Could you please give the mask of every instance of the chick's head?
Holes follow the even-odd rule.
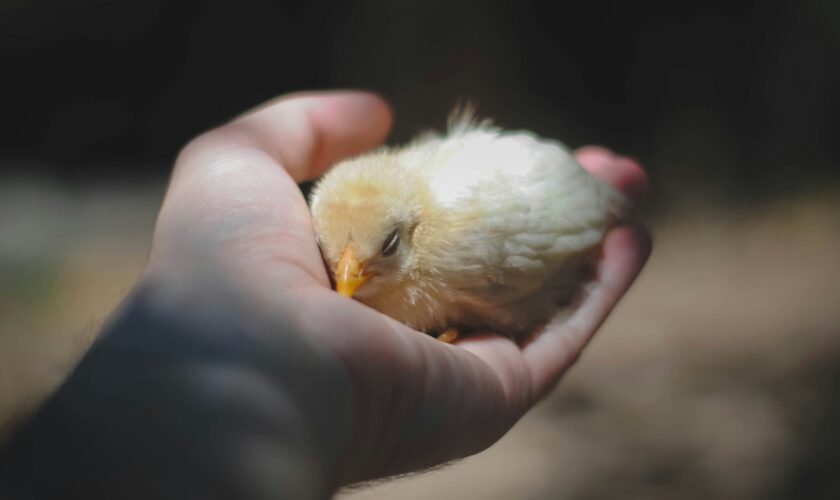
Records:
[[[418,183],[408,178],[387,154],[359,158],[338,165],[321,180],[312,193],[311,206],[318,242],[325,261],[335,279],[337,291],[342,295],[363,300],[398,286],[411,274],[418,264],[418,255],[414,237],[423,215],[423,203]]]

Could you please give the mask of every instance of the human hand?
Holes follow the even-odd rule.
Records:
[[[331,290],[315,239],[309,211],[296,183],[316,178],[332,163],[380,144],[391,126],[389,108],[375,96],[355,91],[285,96],[195,139],[180,155],[159,218],[145,281],[190,291],[197,275],[213,274],[252,304],[251,314],[264,315],[276,323],[294,324],[277,337],[304,337],[324,353],[323,363],[335,363],[352,386],[351,413],[331,416],[348,424],[332,472],[337,485],[420,469],[481,451],[502,436],[524,413],[549,392],[573,362],[638,274],[650,251],[649,239],[639,227],[627,225],[615,228],[606,236],[595,282],[572,315],[553,322],[524,345],[490,333],[470,336],[450,346],[413,330]],[[643,173],[636,163],[591,146],[577,152],[578,159],[591,172],[637,200],[648,187]]]

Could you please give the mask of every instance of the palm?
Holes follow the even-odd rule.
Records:
[[[329,163],[379,144],[390,126],[390,115],[380,100],[361,94],[293,98],[264,108],[196,140],[181,155],[157,226],[150,269],[178,260],[177,249],[192,245],[212,250],[213,258],[223,263],[223,272],[235,277],[243,290],[265,305],[266,314],[289,315],[298,319],[303,334],[314,338],[346,367],[357,388],[354,442],[348,448],[347,463],[356,464],[346,475],[351,481],[422,468],[479,451],[498,439],[522,414],[553,387],[636,276],[648,252],[643,233],[631,227],[615,228],[607,236],[596,282],[578,308],[566,320],[553,322],[524,346],[492,334],[470,336],[450,346],[408,328],[360,304],[332,292],[315,241],[308,209],[296,183],[317,176]],[[589,149],[578,154],[585,167],[632,195],[645,187],[643,173],[631,164],[614,158],[604,151]]]

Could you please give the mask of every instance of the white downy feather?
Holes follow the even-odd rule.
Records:
[[[325,176],[312,193],[312,207],[325,258],[334,266],[344,246],[350,244],[370,259],[374,270],[388,269],[387,273],[378,275],[362,288],[356,298],[418,330],[439,331],[448,326],[489,327],[516,335],[548,320],[579,286],[583,271],[613,220],[622,217],[630,205],[624,197],[583,169],[564,145],[524,131],[504,131],[485,121],[477,123],[468,111],[451,119],[447,135],[426,133],[403,147],[382,149],[341,163]],[[418,235],[398,260],[385,260],[376,256],[379,247],[396,223],[416,220]]]
[[[454,278],[447,283],[460,292],[459,297],[479,303],[501,305],[522,299],[542,288],[567,266],[579,265],[571,260],[582,252],[599,244],[610,221],[621,216],[629,204],[624,197],[592,176],[580,166],[565,146],[555,141],[542,139],[527,131],[502,131],[486,122],[475,125],[468,119],[456,122],[447,136],[426,136],[400,152],[405,166],[427,172],[430,189],[437,202],[451,213],[472,213],[472,222],[454,240],[455,247],[446,249],[452,269],[441,271]]]

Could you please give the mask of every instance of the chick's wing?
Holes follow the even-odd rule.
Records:
[[[430,141],[425,152],[418,148],[430,168],[430,189],[440,208],[447,213],[450,245],[441,257],[450,286],[485,304],[501,304],[518,300],[538,290],[584,252],[600,243],[610,219],[622,210],[625,202],[621,196],[586,172],[564,146],[554,141],[543,140],[527,132],[504,132],[490,128],[478,128],[445,138]]]

